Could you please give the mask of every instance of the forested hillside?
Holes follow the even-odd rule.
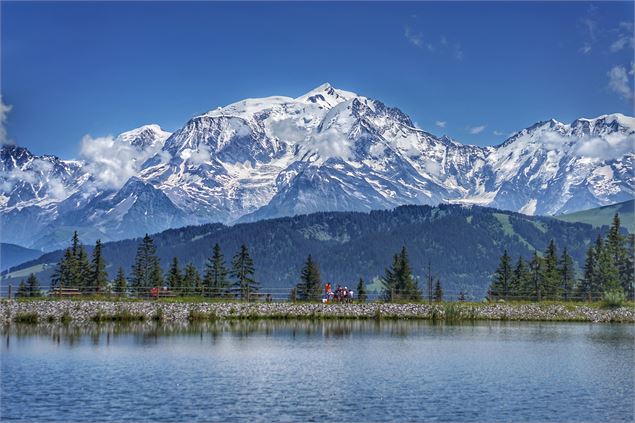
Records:
[[[529,216],[487,208],[452,205],[435,206],[404,206],[388,211],[375,211],[368,213],[346,212],[319,213],[228,226],[212,224],[169,230],[153,236],[164,272],[173,256],[184,265],[190,261],[201,271],[215,243],[219,243],[226,258],[231,258],[243,242],[248,246],[255,263],[255,277],[263,287],[290,288],[298,282],[301,268],[309,253],[318,264],[323,280],[352,285],[362,276],[373,287],[372,281],[382,276],[394,254],[405,245],[408,250],[414,275],[423,279],[429,261],[435,278],[440,276],[449,299],[461,290],[476,299],[484,296],[500,256],[505,249],[514,257],[531,255],[534,250],[544,251],[552,237],[561,247],[566,245],[578,269],[583,262],[588,244],[602,231],[587,224],[563,222],[555,219]],[[12,269],[12,273],[3,277],[3,285],[16,283],[31,271],[36,271],[44,287],[48,286],[54,265],[61,257],[63,251],[56,251]],[[140,239],[104,243],[103,250],[111,280],[119,266],[130,272]]]

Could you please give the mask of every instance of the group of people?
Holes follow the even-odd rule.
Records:
[[[330,283],[326,283],[325,288],[325,294],[323,300],[324,303],[335,302],[352,302],[354,298],[354,291],[345,286],[337,285],[334,291]]]

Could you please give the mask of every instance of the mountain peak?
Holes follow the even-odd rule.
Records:
[[[351,100],[359,96],[355,93],[334,88],[329,82],[325,82],[314,89],[295,99],[299,101],[317,104],[321,106],[327,106],[331,107],[345,101]]]

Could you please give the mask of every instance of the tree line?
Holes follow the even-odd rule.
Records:
[[[254,279],[255,267],[247,246],[244,243],[233,257],[230,270],[227,266],[219,244],[215,244],[205,266],[205,271],[202,276],[196,267],[189,262],[182,271],[178,258],[174,257],[171,261],[167,272],[163,274],[159,257],[152,238],[146,234],[138,246],[134,262],[128,279],[123,268],[119,267],[113,280],[109,281],[100,241],[97,240],[90,260],[75,231],[71,240],[71,246],[67,248],[57,264],[51,280],[51,289],[74,288],[85,294],[125,294],[150,295],[152,288],[161,289],[165,286],[172,292],[181,295],[196,294],[220,298],[238,297],[245,300],[258,293],[260,284]]]
[[[562,254],[558,255],[555,242],[551,240],[543,254],[534,251],[531,259],[527,260],[520,256],[514,265],[512,259],[505,250],[494,273],[487,297],[492,300],[507,299],[539,301],[544,300],[582,300],[595,301],[600,299],[607,293],[616,293],[633,300],[634,294],[634,234],[622,235],[619,215],[615,214],[608,232],[605,238],[598,236],[595,242],[589,245],[581,275],[579,275],[566,246],[563,249]]]

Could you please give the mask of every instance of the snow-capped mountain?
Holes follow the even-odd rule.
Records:
[[[282,97],[248,99],[194,117],[173,135],[152,124],[122,134],[104,144],[127,160],[126,147],[135,149],[132,166],[125,166],[127,180],[103,178],[113,169],[96,166],[95,155],[86,155],[83,161],[65,161],[48,156],[39,158],[18,147],[2,147],[2,193],[0,209],[1,224],[19,226],[24,219],[44,223],[36,230],[3,230],[3,241],[38,247],[53,247],[51,234],[64,228],[82,226],[90,238],[118,239],[183,225],[217,221],[227,223],[321,211],[387,209],[403,204],[471,203],[534,214],[558,214],[633,199],[633,142],[635,138],[635,118],[616,114],[564,124],[551,119],[519,131],[498,147],[465,146],[447,137],[437,137],[416,127],[406,114],[381,102],[325,84],[298,98]],[[56,162],[59,170],[42,172],[40,162]],[[54,192],[59,181],[64,189]]]

